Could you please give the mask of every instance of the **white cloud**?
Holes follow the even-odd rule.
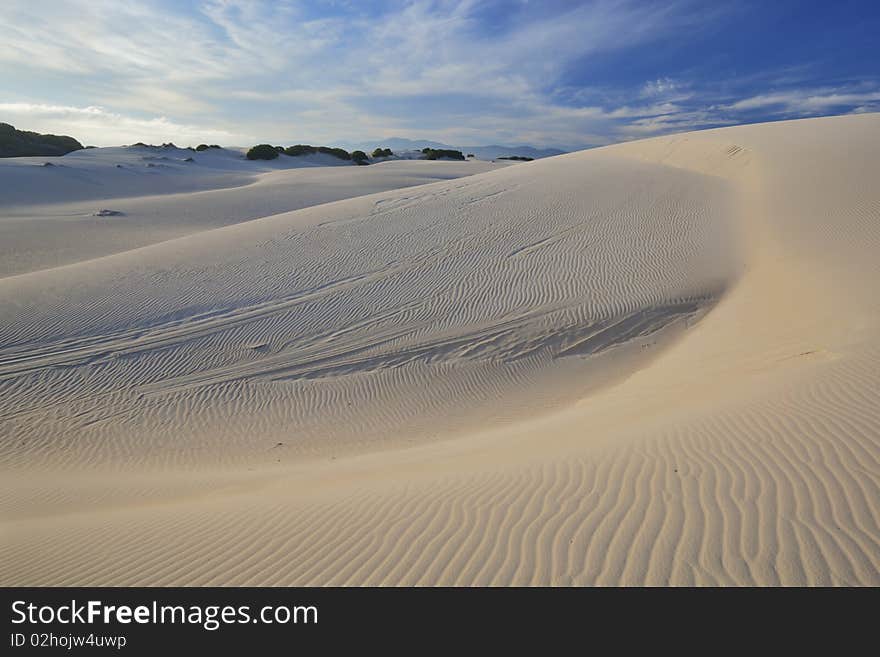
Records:
[[[680,112],[681,108],[676,104],[667,102],[650,105],[630,107],[631,106],[623,106],[610,111],[607,116],[610,118],[623,118],[642,117],[657,116],[673,114]]]
[[[641,118],[630,122],[620,127],[619,134],[626,139],[638,139],[657,135],[695,130],[701,128],[722,126],[736,124],[736,120],[716,113],[710,110],[697,110],[695,111],[684,111],[673,114]]]
[[[801,114],[806,115],[821,112],[836,107],[880,102],[880,91],[858,92],[847,91],[843,89],[826,89],[803,89],[758,95],[743,99],[726,106],[730,110],[743,111],[773,107],[777,107],[793,114]]]
[[[0,60],[34,69],[45,69],[77,74],[121,75],[128,79],[139,79],[145,76],[160,75],[166,80],[192,79],[210,77],[222,77],[228,49],[220,48],[205,26],[192,19],[162,11],[147,3],[128,0],[72,0],[62,3],[51,0],[4,0],[4,19],[0,24],[0,41],[5,45],[0,51]]]
[[[641,96],[646,97],[664,96],[682,89],[682,84],[667,77],[645,82],[641,89]]]
[[[0,112],[4,120],[20,128],[47,133],[72,135],[85,144],[101,146],[119,145],[136,141],[144,141],[148,143],[160,143],[171,141],[182,145],[193,145],[201,142],[231,144],[246,144],[252,141],[253,137],[218,129],[207,129],[202,127],[177,123],[164,117],[142,119],[111,112],[96,106],[82,107],[26,103],[0,103]]]
[[[6,99],[79,107],[104,106],[102,141],[142,139],[143,130],[167,125],[176,134],[204,133],[193,126],[239,125],[262,140],[279,140],[292,136],[355,139],[368,131],[417,130],[410,121],[364,105],[379,97],[411,98],[440,93],[490,100],[491,110],[461,104],[462,112],[446,130],[468,135],[472,126],[508,123],[550,108],[559,131],[545,130],[542,142],[562,143],[565,118],[581,127],[590,116],[604,122],[604,114],[591,107],[567,108],[551,103],[544,91],[573,60],[649,41],[702,18],[678,2],[663,4],[618,0],[597,0],[554,13],[531,10],[532,16],[488,38],[475,15],[486,6],[472,0],[407,2],[402,9],[374,17],[355,9],[340,17],[314,18],[314,4],[293,1],[205,0],[189,13],[139,0],[4,0],[4,19],[0,24],[0,63],[26,70]],[[65,74],[64,96],[45,96],[46,84],[20,87],[22,80]],[[85,128],[81,138],[100,141],[92,128],[99,119],[67,112],[68,133]],[[431,102],[408,118],[421,119],[432,112]],[[175,118],[125,119],[129,113]],[[521,124],[518,134],[535,134],[535,128]],[[483,139],[497,139],[490,131]]]

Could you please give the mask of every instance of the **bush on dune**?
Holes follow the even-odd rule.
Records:
[[[317,147],[303,144],[299,144],[287,148],[283,151],[289,156],[298,156],[321,153],[333,156],[343,160],[351,160],[351,155],[345,150],[341,148],[335,148],[323,146]]]
[[[449,149],[439,149],[425,148],[421,150],[424,155],[423,159],[432,160],[443,158],[459,160],[465,160],[465,158],[461,151]]]
[[[390,148],[383,149],[378,147],[373,151],[372,156],[373,158],[388,157],[392,157],[393,153]]]
[[[247,159],[252,160],[271,160],[277,158],[280,152],[273,146],[269,144],[261,144],[253,147],[246,154]]]
[[[291,146],[285,149],[285,153],[289,156],[300,156],[304,155],[313,154],[317,152],[316,147],[302,144]]]
[[[319,154],[329,155],[345,161],[354,161],[358,164],[368,164],[368,156],[362,151],[356,151],[352,153],[340,148],[302,144],[293,145],[286,148],[267,144],[261,144],[250,149],[247,154],[247,159],[274,159],[281,153],[291,157]],[[197,150],[202,149],[200,145]]]
[[[18,130],[11,125],[4,123],[0,123],[0,157],[41,156],[60,156],[83,148],[82,144],[72,137]]]
[[[334,156],[340,159],[347,160],[351,160],[351,155],[345,150],[341,148],[326,147],[322,146],[318,148],[318,152]]]

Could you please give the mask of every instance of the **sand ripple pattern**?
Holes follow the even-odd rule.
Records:
[[[220,503],[182,503],[173,514],[150,508],[130,509],[103,516],[62,519],[51,531],[38,523],[22,523],[0,551],[0,581],[12,584],[229,585],[622,585],[880,585],[880,516],[876,504],[880,490],[880,445],[876,431],[880,394],[858,383],[876,381],[880,354],[860,367],[834,365],[820,387],[808,386],[684,425],[667,427],[656,435],[634,437],[626,446],[505,468],[424,478],[406,483],[374,484],[308,500],[287,497],[281,484],[262,497],[232,496]],[[778,425],[781,411],[800,419],[782,431]],[[102,559],[82,547],[101,545]],[[60,531],[64,539],[48,540]],[[859,411],[873,406],[871,416]]]
[[[114,256],[0,281],[0,583],[26,585],[880,585],[880,304],[877,293],[880,234],[880,114],[726,128],[624,144],[510,167],[499,171],[271,216]]]
[[[133,456],[173,465],[280,458],[268,448],[284,443],[281,456],[327,453],[345,446],[363,449],[405,436],[407,441],[433,439],[443,418],[455,415],[447,434],[500,416],[530,411],[527,387],[555,370],[577,378],[540,401],[541,407],[580,397],[588,385],[589,356],[624,345],[646,347],[662,329],[695,322],[720,294],[733,270],[724,253],[728,212],[724,181],[612,159],[587,168],[552,162],[552,189],[516,168],[278,215],[110,257],[0,281],[0,314],[14,319],[0,325],[0,431],[16,439],[0,443],[0,453],[7,463],[75,467],[81,462],[111,462]],[[171,435],[185,425],[185,437]]]

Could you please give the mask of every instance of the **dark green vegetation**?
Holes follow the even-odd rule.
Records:
[[[273,146],[269,144],[261,144],[253,147],[246,154],[247,159],[252,160],[271,160],[277,158],[280,152]]]
[[[465,158],[461,151],[448,149],[434,149],[425,147],[422,151],[425,157],[422,159],[435,160],[445,158],[459,160],[465,160]]]
[[[247,158],[251,160],[268,160],[275,159],[281,153],[293,157],[315,154],[325,154],[360,165],[369,164],[369,158],[365,152],[358,150],[350,153],[343,149],[323,146],[315,146],[303,144],[299,144],[285,148],[266,144],[260,144],[250,149],[247,154]],[[384,157],[393,154],[389,149],[376,149],[374,157]],[[201,145],[195,150],[204,150]],[[381,151],[381,155],[375,154]]]
[[[503,160],[529,161],[531,161],[535,159],[530,157],[524,156],[501,156],[496,159]]]
[[[179,148],[171,142],[160,144],[162,145],[147,144],[143,142],[136,142],[128,147],[134,147],[157,148]]]
[[[374,158],[385,157],[389,157],[393,155],[393,153],[390,148],[383,149],[378,147],[373,151],[372,156]]]
[[[4,123],[0,123],[0,157],[45,156],[60,156],[83,148],[82,144],[72,137],[17,130],[11,125]]]
[[[350,153],[343,149],[323,146],[315,146],[303,144],[299,144],[285,148],[280,146],[274,146],[267,144],[260,144],[250,149],[247,154],[247,158],[253,160],[261,159],[266,160],[275,159],[281,153],[293,157],[315,154],[326,154],[347,161],[352,161],[358,164],[369,164],[367,155],[362,151],[356,151]],[[204,150],[201,145],[195,150]]]
[[[340,159],[347,160],[352,160],[351,155],[345,150],[341,148],[335,148],[323,146],[318,147],[309,145],[299,144],[284,149],[285,154],[292,156],[297,156],[320,153],[331,155]]]
[[[141,147],[146,148],[157,149],[161,148],[166,149],[191,150],[190,151],[204,150],[208,148],[215,148],[217,149],[222,148],[218,145],[213,145],[209,146],[205,145],[201,145],[196,148],[190,146],[186,147],[179,147],[172,142],[164,143],[159,145],[149,144],[142,142],[137,142],[123,147],[130,148]]]
[[[204,151],[210,149],[217,149],[222,148],[218,145],[214,145],[200,144],[194,149],[197,151]]]

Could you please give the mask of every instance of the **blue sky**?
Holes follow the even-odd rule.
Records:
[[[465,145],[498,143],[561,147],[568,150],[673,132],[740,123],[880,110],[880,1],[868,0],[814,2],[798,0],[708,2],[691,0],[507,1],[418,1],[414,2],[199,0],[4,0],[0,23],[0,119],[25,129],[70,134],[89,144],[112,145],[136,141],[249,145],[257,142],[341,144],[397,136]]]

